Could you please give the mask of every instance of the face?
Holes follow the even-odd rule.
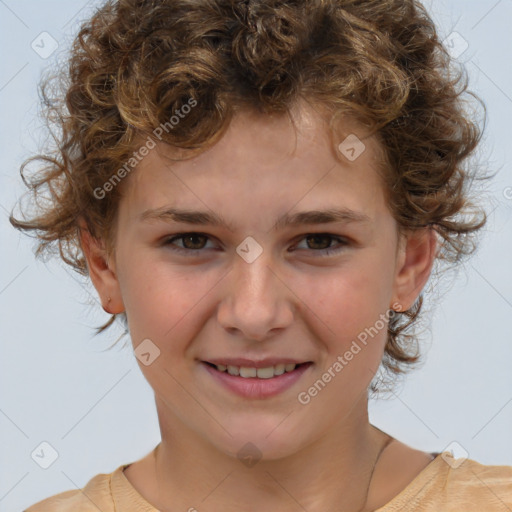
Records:
[[[429,273],[433,246],[422,239],[413,244],[399,243],[396,223],[386,205],[382,184],[376,171],[378,144],[354,126],[344,125],[344,136],[354,132],[367,148],[353,162],[336,151],[321,115],[305,105],[293,112],[296,132],[287,117],[272,117],[246,113],[236,116],[221,141],[192,160],[173,162],[171,149],[160,145],[149,153],[127,179],[120,204],[114,255],[103,270],[96,270],[94,260],[88,250],[89,273],[102,297],[112,296],[114,312],[126,311],[134,349],[145,354],[138,364],[155,393],[160,422],[176,429],[184,429],[222,452],[235,456],[246,443],[252,442],[269,460],[294,453],[353,418],[359,417],[366,406],[367,388],[383,356],[390,306],[406,309],[413,303]],[[335,220],[319,215],[306,217],[305,212],[340,211]],[[242,367],[244,377],[219,372],[224,366]],[[202,212],[203,216],[175,216],[177,211]],[[282,372],[285,363],[296,364],[295,370]]]

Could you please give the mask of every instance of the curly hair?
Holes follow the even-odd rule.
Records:
[[[469,90],[466,69],[457,69],[424,6],[417,0],[122,0],[106,2],[82,27],[71,48],[69,68],[43,80],[41,88],[49,129],[56,128],[54,147],[25,161],[20,172],[39,208],[38,213],[23,221],[10,216],[11,224],[20,230],[35,231],[38,241],[36,257],[58,246],[60,257],[85,277],[88,271],[81,246],[79,219],[83,219],[89,232],[112,249],[121,187],[117,187],[98,201],[97,192],[132,154],[138,142],[169,121],[179,108],[194,98],[198,105],[180,120],[179,130],[161,130],[161,140],[173,147],[199,153],[219,141],[237,110],[254,109],[264,114],[287,114],[301,98],[324,107],[333,121],[340,116],[351,116],[378,136],[385,160],[384,187],[389,208],[401,231],[432,227],[442,242],[435,261],[456,264],[476,250],[475,235],[486,223],[486,214],[470,194],[474,179],[485,179],[465,163],[480,141],[483,131],[466,111],[466,95],[483,102]],[[382,366],[397,377],[420,359],[412,326],[418,320],[424,298],[422,292],[412,308],[390,318]],[[26,166],[34,160],[45,163],[33,176],[26,177]],[[113,324],[115,314],[97,332]]]

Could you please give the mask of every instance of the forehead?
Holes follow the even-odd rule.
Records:
[[[386,208],[381,180],[377,171],[380,160],[380,148],[374,137],[368,137],[362,129],[353,122],[341,122],[330,131],[326,118],[310,107],[302,106],[291,112],[291,117],[242,112],[235,116],[221,139],[213,146],[202,153],[187,160],[175,161],[172,148],[160,143],[137,166],[127,180],[127,188],[119,208],[134,221],[145,211],[171,205],[177,208],[216,211],[229,220],[232,212],[236,217],[252,217],[255,225],[259,220],[295,209],[317,209],[337,206],[352,209],[374,218]],[[342,142],[342,150],[337,149]]]

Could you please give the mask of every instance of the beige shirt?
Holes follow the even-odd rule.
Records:
[[[465,460],[456,459],[447,451],[436,457],[413,481],[388,503],[374,512],[512,512],[512,466],[486,466],[469,459]],[[82,490],[70,490],[45,499],[28,508],[23,512],[103,512],[159,512],[138,493],[123,473],[124,468],[131,464],[126,464],[117,468],[113,473],[95,475]]]

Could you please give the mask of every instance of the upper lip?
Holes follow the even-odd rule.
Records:
[[[202,362],[207,362],[216,365],[256,368],[265,368],[278,365],[279,364],[296,364],[296,365],[308,362],[303,360],[299,361],[295,359],[285,358],[269,358],[258,360],[253,360],[245,358],[217,358],[213,359],[205,360]]]

